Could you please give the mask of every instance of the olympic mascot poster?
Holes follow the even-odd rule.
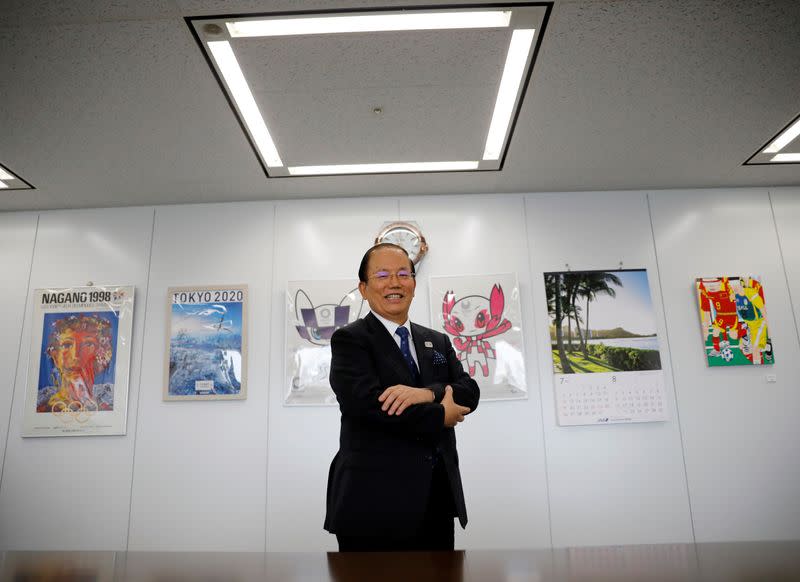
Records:
[[[34,291],[33,330],[23,427],[23,436],[125,435],[126,428],[134,286],[93,286],[52,289],[38,289]]]
[[[286,313],[287,319],[286,336],[285,377],[284,405],[337,405],[336,397],[330,386],[329,377],[331,356],[330,339],[336,330],[366,314],[368,310],[355,282],[348,280],[320,280],[316,281],[289,281],[286,296]]]

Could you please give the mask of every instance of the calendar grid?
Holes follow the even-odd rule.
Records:
[[[567,426],[665,421],[670,418],[666,402],[662,371],[651,371],[581,374],[554,374],[557,421],[560,426]]]

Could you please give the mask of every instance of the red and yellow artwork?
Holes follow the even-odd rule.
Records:
[[[696,279],[697,298],[707,362],[709,366],[756,365],[775,363],[772,343],[768,330],[766,314],[764,289],[760,280],[753,276],[724,276],[722,277],[706,277]]]

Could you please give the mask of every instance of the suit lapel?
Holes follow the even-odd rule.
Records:
[[[383,324],[370,312],[364,319],[368,324],[374,340],[376,348],[383,358],[390,364],[397,374],[404,378],[407,385],[413,385],[413,379],[400,349]],[[413,330],[412,335],[416,336]]]
[[[432,358],[433,350],[431,338],[427,329],[411,322],[412,334],[419,366],[422,387],[433,383],[433,371]],[[431,345],[426,347],[426,340]]]

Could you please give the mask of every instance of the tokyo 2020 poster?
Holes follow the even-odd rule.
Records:
[[[167,328],[167,351],[163,398],[170,401],[189,400],[229,400],[246,398],[247,326],[247,285],[229,285],[225,286],[208,286],[174,287],[168,289]]]

